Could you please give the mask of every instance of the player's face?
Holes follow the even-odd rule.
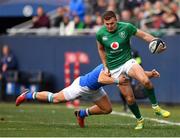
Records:
[[[115,18],[110,18],[109,20],[105,20],[104,18],[104,24],[106,27],[109,33],[110,32],[114,32],[116,29],[117,25],[116,22],[117,24],[117,19]]]

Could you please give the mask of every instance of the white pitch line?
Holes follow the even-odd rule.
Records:
[[[59,123],[53,122],[49,123],[43,122],[38,122],[38,124],[45,125],[69,125],[74,126],[77,124],[75,123],[67,123],[69,124],[63,123]],[[15,123],[29,124],[37,124],[37,122],[23,121],[10,121],[12,120],[8,121],[7,122],[6,120],[2,122]]]
[[[147,117],[144,117],[144,119],[156,122],[170,125],[175,125],[180,126],[180,123],[178,122],[173,122],[160,119],[151,118]],[[123,116],[127,117],[134,118],[134,115],[126,113],[119,112],[113,111],[111,114]]]

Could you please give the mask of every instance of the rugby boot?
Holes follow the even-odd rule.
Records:
[[[135,128],[133,129],[138,130],[140,130],[144,128],[144,119],[143,118],[139,120],[137,120],[137,124]]]
[[[76,117],[78,123],[81,128],[84,128],[85,126],[85,122],[84,121],[85,117],[80,117],[79,113],[81,113],[79,111],[75,111],[74,113]]]
[[[26,100],[26,94],[30,91],[27,89],[23,89],[21,93],[23,93],[21,95],[17,97],[16,102],[16,106],[18,106]]]
[[[158,106],[154,107],[153,108],[156,115],[161,116],[165,118],[168,118],[170,116],[170,112],[161,108]]]

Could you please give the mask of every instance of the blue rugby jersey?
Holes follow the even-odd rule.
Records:
[[[89,89],[93,90],[96,90],[100,88],[100,87],[104,85],[100,83],[98,83],[98,78],[100,74],[100,73],[103,69],[103,64],[98,65],[94,70],[93,70],[87,74],[83,76],[80,76],[80,86],[85,87],[83,86],[87,86]]]

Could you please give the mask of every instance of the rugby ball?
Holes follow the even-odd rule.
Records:
[[[162,52],[162,48],[166,47],[165,43],[160,39],[157,38],[157,39],[152,40],[149,44],[149,48],[150,52],[154,54],[154,53],[158,53]]]

